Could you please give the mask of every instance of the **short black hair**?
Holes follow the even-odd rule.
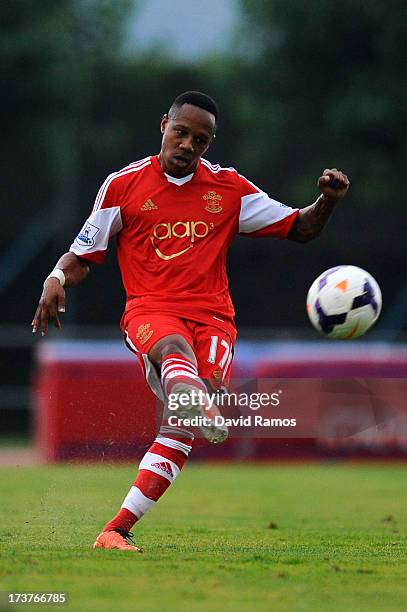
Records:
[[[186,91],[176,97],[171,106],[169,113],[170,114],[173,109],[182,107],[185,104],[190,104],[196,106],[205,110],[214,115],[215,119],[215,124],[218,125],[219,113],[219,108],[215,100],[206,94],[198,91]]]

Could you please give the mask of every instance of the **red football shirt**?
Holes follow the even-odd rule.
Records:
[[[179,179],[164,174],[157,156],[151,156],[134,163],[108,176],[99,191],[91,214],[70,248],[73,253],[92,262],[102,263],[111,238],[116,235],[118,260],[127,297],[126,314],[134,309],[139,312],[165,312],[205,323],[221,319],[233,327],[234,309],[229,295],[226,265],[228,248],[236,235],[286,237],[299,211],[274,200],[232,168],[222,168],[201,158],[195,173]]]

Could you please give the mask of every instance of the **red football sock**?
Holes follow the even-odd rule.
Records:
[[[199,377],[197,367],[192,361],[180,354],[169,354],[163,359],[161,367],[161,375],[162,385],[166,396],[168,397],[171,393],[174,386],[175,385],[181,382],[190,385],[206,394],[208,389]]]
[[[149,509],[153,507],[177,476],[185,463],[192,446],[193,435],[189,431],[163,425],[155,441],[141,461],[137,477],[123,503],[121,509],[115,517],[105,525],[103,531],[110,531],[118,529],[128,532],[132,527]]]
[[[129,532],[137,520],[137,517],[131,512],[125,508],[121,508],[119,512],[115,516],[112,520],[107,523],[102,531],[112,531],[116,529],[121,529],[125,531],[125,532]]]

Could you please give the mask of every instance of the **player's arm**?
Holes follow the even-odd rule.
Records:
[[[69,249],[58,261],[54,269],[45,281],[42,294],[32,322],[32,330],[34,334],[40,328],[43,336],[47,333],[49,319],[58,330],[61,326],[58,314],[65,312],[65,292],[64,287],[72,287],[85,279],[89,272],[91,263],[101,264],[104,260],[110,239],[119,233],[123,227],[120,208],[121,194],[121,177],[124,173],[118,172],[110,174],[102,185],[99,190],[91,213]]]
[[[287,236],[288,239],[299,242],[307,242],[319,236],[332,214],[339,200],[346,196],[350,183],[347,176],[335,168],[333,169],[326,169],[317,181],[317,186],[321,194],[313,204],[305,208],[300,209],[291,229]]]
[[[48,330],[48,321],[51,320],[56,328],[61,328],[61,324],[59,318],[58,313],[65,312],[65,291],[64,287],[71,287],[83,281],[89,273],[90,267],[90,263],[71,252],[66,252],[58,261],[54,269],[44,282],[43,290],[32,323],[32,330],[34,334],[41,328],[42,337],[46,335]]]

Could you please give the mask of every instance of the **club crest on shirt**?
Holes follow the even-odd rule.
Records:
[[[136,337],[140,342],[143,345],[150,339],[153,334],[153,330],[150,330],[150,323],[146,323],[139,326],[137,332]]]
[[[218,213],[222,212],[223,208],[219,203],[221,199],[222,201],[222,196],[218,194],[214,191],[208,191],[203,197],[206,203],[205,210],[212,213]]]
[[[95,241],[95,235],[99,232],[100,228],[88,222],[87,221],[80,231],[75,241],[81,246],[89,247],[94,245]]]

